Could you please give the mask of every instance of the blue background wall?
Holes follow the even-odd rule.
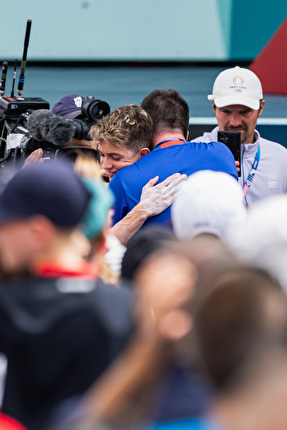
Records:
[[[287,0],[264,1],[260,0],[233,0],[232,5],[230,28],[231,30],[229,55],[230,59],[253,59],[263,48],[283,21],[287,15]],[[222,1],[218,0],[219,4]]]
[[[226,61],[235,59],[252,60],[260,51],[287,15],[287,0],[274,0],[270,2],[255,0],[101,0],[15,0],[8,2],[1,0],[1,18],[0,61],[7,60],[21,59],[27,18],[33,20],[28,55],[28,60],[87,61]]]

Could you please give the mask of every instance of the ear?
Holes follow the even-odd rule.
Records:
[[[91,257],[92,260],[99,258],[107,252],[106,241],[106,232],[104,231],[102,231],[97,237],[96,239],[92,240],[92,244]]]
[[[39,215],[32,216],[29,221],[30,227],[31,237],[33,237],[33,241],[35,245],[39,250],[45,247],[51,240],[55,234],[55,227],[53,223],[47,218],[43,216]]]
[[[261,100],[260,103],[260,107],[258,113],[258,117],[260,117],[264,108],[265,104],[265,100]]]
[[[141,148],[140,153],[140,157],[142,157],[148,154],[150,151],[148,148]]]

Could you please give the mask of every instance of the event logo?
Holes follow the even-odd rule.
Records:
[[[243,86],[244,80],[241,76],[237,75],[233,78],[233,84],[235,85],[231,85],[229,88],[234,91],[232,92],[238,93],[242,93],[245,89],[246,91],[246,87]]]
[[[239,86],[243,85],[244,81],[244,80],[241,76],[237,75],[236,75],[233,80],[233,83],[238,86]]]

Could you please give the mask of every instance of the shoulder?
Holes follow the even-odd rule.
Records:
[[[217,141],[217,133],[219,128],[217,125],[212,131],[208,132],[204,132],[204,134],[193,139],[190,140],[193,142],[210,142]]]
[[[282,153],[282,154],[286,153],[287,155],[286,147],[280,143],[273,141],[260,137],[259,142],[263,149],[264,148],[269,149],[273,151],[277,151]]]

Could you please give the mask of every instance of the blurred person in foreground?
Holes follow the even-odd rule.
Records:
[[[138,263],[136,256],[131,259],[131,265],[126,266],[134,281],[136,295],[135,312],[137,324],[133,337],[124,352],[109,370],[95,385],[81,403],[73,416],[58,428],[97,428],[130,429],[143,428],[151,422],[162,422],[190,416],[194,417],[203,413],[210,395],[210,386],[196,371],[197,369],[186,345],[185,339],[190,336],[193,324],[190,311],[190,307],[203,271],[206,279],[200,282],[200,289],[211,284],[211,279],[226,270],[230,270],[236,263],[218,239],[208,237],[197,239],[194,246],[189,243],[184,244],[159,233],[159,227],[142,230],[133,240],[133,250],[137,239],[140,247],[146,234],[156,232],[157,240],[149,247],[157,250]],[[191,248],[198,260],[194,264]],[[202,262],[204,268],[199,267]]]
[[[171,211],[171,218],[174,234],[180,239],[191,239],[196,236],[202,234],[210,234],[224,240],[229,231],[234,229],[239,232],[245,221],[247,211],[244,202],[244,197],[242,189],[239,183],[231,176],[223,172],[218,172],[207,170],[203,170],[190,175],[182,185],[175,198]]]
[[[138,286],[149,307],[138,309],[139,326],[133,341],[119,359],[98,382],[88,395],[82,406],[81,418],[73,428],[71,420],[66,429],[137,429],[160,430],[178,429],[211,430],[269,430],[274,428],[284,430],[287,424],[286,403],[287,394],[286,383],[287,356],[286,331],[287,316],[286,297],[279,285],[263,271],[239,266],[226,269],[206,287],[204,294],[196,289],[196,269],[189,259],[161,252],[148,260],[138,275]],[[203,414],[198,417],[180,416],[168,422],[157,422],[154,415],[159,400],[158,396],[164,394],[156,389],[158,381],[172,357],[187,367],[196,359],[213,385],[214,392]],[[150,318],[149,308],[154,310]],[[184,396],[178,400],[184,401]]]
[[[106,284],[98,278],[98,268],[87,261],[92,248],[87,237],[99,238],[106,222],[107,213],[112,204],[112,196],[103,184],[81,179],[69,163],[58,160],[26,167],[16,173],[6,186],[0,197],[0,250],[1,266],[12,278],[2,283],[0,291],[0,349],[7,356],[8,364],[2,408],[3,412],[16,418],[31,430],[42,430],[48,423],[57,408],[65,402],[82,396],[115,358],[123,347],[132,329],[131,296],[126,290]],[[101,241],[92,253],[101,252],[102,245]]]
[[[245,221],[239,230],[233,228],[226,237],[226,242],[230,250],[238,260],[246,264],[265,270],[278,281],[286,293],[287,291],[287,268],[286,264],[287,254],[287,226],[286,222],[287,216],[287,195],[275,195],[257,202],[247,211],[247,216]]]

